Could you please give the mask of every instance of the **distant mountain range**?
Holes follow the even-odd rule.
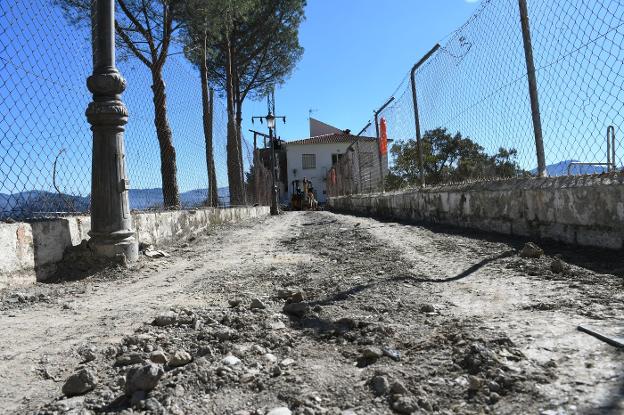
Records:
[[[90,198],[86,197],[55,193],[45,191],[34,190],[11,194],[0,193],[0,219],[7,218],[20,218],[39,217],[61,212],[83,212],[89,210]],[[129,200],[131,210],[142,210],[161,207],[163,203],[162,189],[158,188],[153,189],[129,189]],[[179,194],[182,207],[189,208],[203,205],[207,197],[208,189],[196,189]],[[229,205],[229,187],[218,188],[218,195],[220,204]]]
[[[567,160],[546,166],[547,173],[549,177],[564,176],[568,175],[568,170],[571,163],[578,162],[578,160]],[[599,174],[607,172],[607,166],[591,165],[573,165],[570,170],[570,174],[574,175],[585,174]],[[537,174],[537,168],[530,171],[531,174]]]

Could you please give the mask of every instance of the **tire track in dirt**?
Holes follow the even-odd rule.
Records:
[[[75,349],[84,344],[112,344],[129,334],[139,325],[159,312],[175,305],[194,306],[200,301],[190,287],[212,271],[225,274],[231,269],[241,270],[265,257],[266,251],[272,249],[278,239],[289,233],[291,217],[276,219],[264,219],[257,223],[221,227],[188,246],[171,252],[173,256],[153,261],[143,257],[137,269],[122,271],[125,277],[111,281],[82,281],[63,283],[80,286],[82,293],[58,299],[54,304],[38,303],[23,309],[10,309],[0,313],[0,325],[2,332],[0,339],[0,411],[12,412],[29,405],[29,401],[44,401],[58,395],[62,381],[79,361]],[[20,292],[48,291],[51,287],[39,283],[37,287],[14,289]]]

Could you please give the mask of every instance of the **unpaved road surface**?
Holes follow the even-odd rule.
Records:
[[[576,330],[580,323],[611,336],[624,336],[624,259],[621,254],[549,245],[542,258],[521,258],[517,253],[523,242],[321,212],[299,212],[242,224],[215,228],[198,238],[165,250],[171,255],[163,258],[144,258],[129,269],[110,270],[76,281],[7,290],[0,293],[0,413],[81,414],[95,413],[226,414],[388,414],[393,413],[624,414],[624,352]],[[61,392],[66,379],[78,370],[88,374],[79,384],[90,391],[69,398]],[[136,381],[139,368],[152,371],[153,386]],[[563,269],[552,270],[553,255],[563,258]]]

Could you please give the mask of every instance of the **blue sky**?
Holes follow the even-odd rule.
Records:
[[[309,0],[306,12],[307,19],[301,27],[300,41],[306,51],[298,67],[286,84],[276,92],[276,112],[288,116],[287,125],[279,126],[281,137],[288,139],[308,137],[308,110],[314,109],[312,116],[343,129],[348,128],[357,133],[371,117],[373,110],[379,107],[399,84],[413,64],[436,43],[466,21],[476,9],[478,2],[461,0],[394,0],[381,2],[372,0]],[[250,102],[245,109],[246,116],[266,113],[266,103]]]

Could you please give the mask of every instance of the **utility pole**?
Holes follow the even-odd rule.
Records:
[[[275,123],[276,119],[282,119],[285,124],[287,118],[284,116],[275,116],[269,111],[266,116],[252,116],[252,125],[255,119],[259,119],[261,123],[265,120],[267,121],[267,126],[269,130],[269,138],[271,149],[271,164],[272,190],[270,210],[271,215],[279,215],[279,208],[278,193],[276,171],[275,142],[274,133]]]
[[[91,8],[93,73],[87,80],[88,89],[93,93],[93,99],[85,112],[93,133],[91,197],[91,226],[89,246],[97,256],[113,258],[123,255],[126,261],[135,261],[138,257],[138,245],[132,226],[128,198],[129,181],[126,174],[124,140],[125,125],[128,119],[128,111],[121,99],[121,93],[126,89],[126,82],[115,66],[114,0],[93,0]]]

